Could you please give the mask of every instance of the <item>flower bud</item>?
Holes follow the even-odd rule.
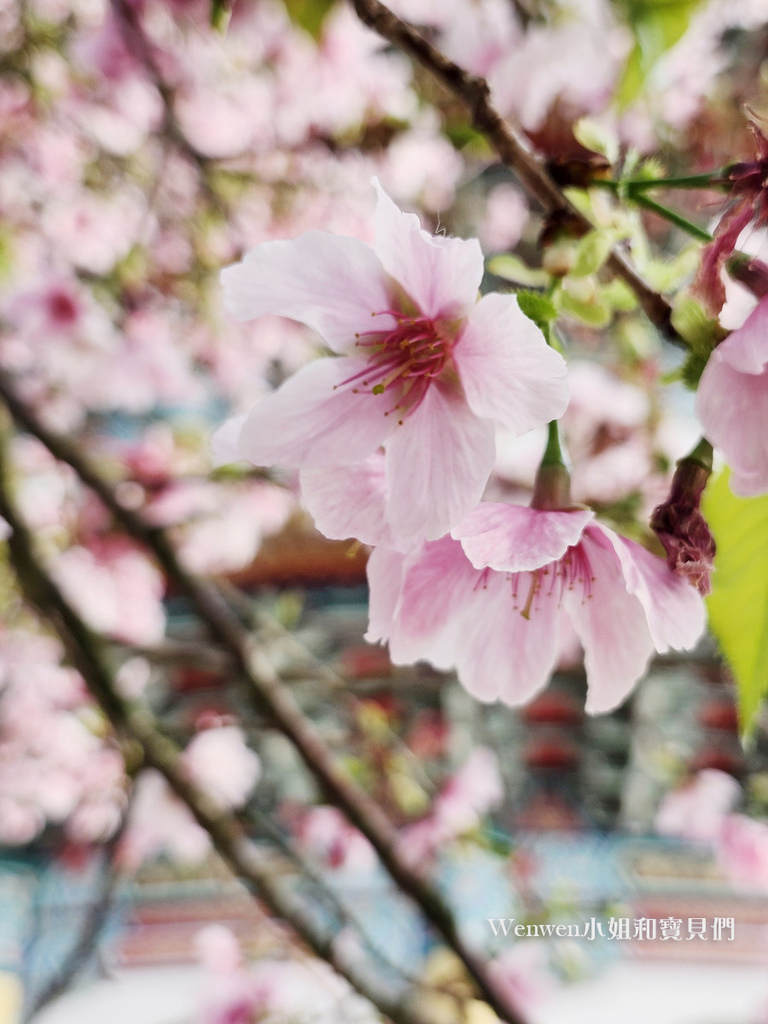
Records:
[[[703,441],[692,454],[678,462],[667,500],[654,509],[650,522],[651,527],[657,535],[667,554],[667,562],[671,569],[688,580],[703,596],[711,592],[710,579],[716,547],[714,539],[700,510],[701,497],[711,472],[711,446]],[[709,459],[698,457],[702,445],[709,447]]]

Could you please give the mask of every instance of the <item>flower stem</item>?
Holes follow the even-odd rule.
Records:
[[[531,507],[547,510],[568,508],[571,504],[570,489],[570,476],[563,457],[560,441],[558,420],[552,420],[548,426],[548,441],[537,473]]]
[[[678,465],[682,462],[694,463],[711,474],[713,467],[713,446],[707,439],[701,438],[694,448],[683,459],[679,460]]]
[[[647,209],[680,228],[697,239],[706,242],[712,241],[712,235],[708,232],[676,212],[641,194],[627,196],[638,205]]]
[[[657,188],[668,188],[691,189],[720,187],[724,181],[724,171],[715,171],[701,174],[666,178],[610,179],[596,179],[590,183],[594,187],[608,188],[615,191],[626,190],[635,193]]]

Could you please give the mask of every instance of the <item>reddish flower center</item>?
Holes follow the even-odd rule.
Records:
[[[55,289],[47,296],[48,311],[50,318],[57,327],[68,327],[74,324],[78,318],[78,308],[73,298],[64,289]]]
[[[413,412],[422,402],[432,381],[451,366],[451,355],[454,339],[447,335],[446,328],[433,318],[422,316],[411,316],[392,310],[384,310],[371,316],[392,316],[396,321],[394,326],[385,330],[375,329],[357,334],[355,345],[359,352],[367,357],[366,367],[343,382],[340,386],[354,384],[353,392],[368,391],[374,395],[392,394],[396,401],[384,414],[399,413],[401,418]]]

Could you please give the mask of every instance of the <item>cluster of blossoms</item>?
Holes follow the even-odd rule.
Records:
[[[567,621],[584,648],[591,711],[604,712],[620,703],[643,674],[654,651],[692,648],[704,629],[704,611],[700,594],[662,560],[595,521],[591,510],[571,504],[567,473],[556,449],[549,445],[539,470],[531,508],[481,500],[495,460],[495,421],[517,436],[549,421],[554,429],[569,400],[564,361],[511,295],[487,294],[476,300],[484,263],[477,242],[426,234],[413,214],[401,213],[379,186],[374,248],[347,238],[317,233],[259,246],[222,275],[228,308],[242,320],[277,312],[311,325],[336,354],[310,363],[248,413],[224,424],[214,443],[220,458],[245,457],[257,465],[286,464],[300,468],[302,495],[320,530],[332,538],[355,537],[374,548],[368,570],[371,594],[369,640],[388,640],[396,664],[425,659],[440,668],[455,668],[463,685],[479,699],[517,704],[529,699],[546,684],[557,662],[561,624]]]

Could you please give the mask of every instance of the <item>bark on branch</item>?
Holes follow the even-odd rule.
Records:
[[[360,20],[397,48],[408,54],[432,74],[468,108],[473,126],[485,135],[504,164],[514,172],[530,195],[537,200],[547,214],[564,211],[587,231],[594,226],[567,198],[549,174],[525,135],[502,117],[491,103],[489,86],[485,79],[472,75],[447,58],[412,27],[398,17],[378,0],[350,0]],[[665,298],[651,288],[634,267],[626,254],[615,246],[607,262],[609,269],[625,281],[634,292],[644,313],[666,339],[685,347],[685,343],[671,324],[671,307]]]

